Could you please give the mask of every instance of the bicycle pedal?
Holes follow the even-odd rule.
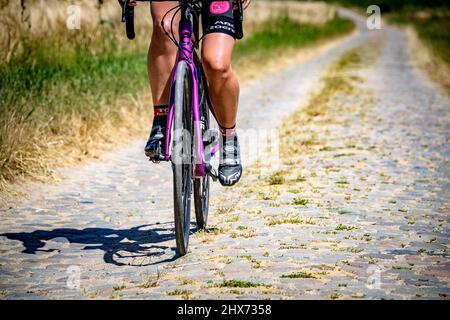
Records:
[[[207,175],[208,175],[212,178],[214,182],[216,182],[218,178],[218,175],[216,171],[209,162],[205,166],[206,171]]]

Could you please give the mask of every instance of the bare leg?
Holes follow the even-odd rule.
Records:
[[[177,48],[165,34],[161,25],[164,16],[169,10],[178,5],[178,1],[170,1],[166,2],[151,2],[151,13],[153,21],[153,31],[150,45],[148,53],[148,58],[147,62],[148,68],[148,73],[153,99],[154,105],[167,105],[169,101],[170,87],[170,76],[176,60]],[[171,13],[164,20],[166,30],[170,30],[170,24],[173,14]],[[178,26],[179,17],[178,16],[174,22],[174,27],[177,28]]]
[[[210,33],[205,36],[202,47],[202,60],[206,76],[209,86],[209,94],[213,109],[222,132],[220,162],[218,170],[218,176],[220,183],[224,186],[231,186],[237,183],[240,179],[242,175],[242,167],[240,157],[240,151],[237,134],[235,129],[237,114],[239,94],[239,85],[238,80],[231,66],[231,59],[235,41],[231,36],[221,33]]]
[[[178,49],[165,34],[164,30],[169,30],[173,16],[172,12],[163,19],[168,11],[178,5],[178,1],[172,1],[168,2],[151,2],[151,11],[153,22],[153,31],[148,54],[148,73],[153,99],[153,122],[150,136],[144,149],[147,157],[154,161],[160,161],[164,160],[164,137],[166,129],[167,118],[170,89],[170,75],[176,60],[177,51]],[[179,16],[174,21],[174,27],[178,27]],[[164,23],[164,29],[161,24],[162,20]]]
[[[231,59],[235,41],[231,36],[221,33],[211,33],[205,36],[202,46],[202,60],[209,87],[210,100],[212,102],[215,114],[220,125],[225,128],[232,128],[236,123],[239,94],[239,85],[238,80],[231,66]]]

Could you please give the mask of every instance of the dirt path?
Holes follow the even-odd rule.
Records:
[[[253,150],[245,159],[246,175],[239,187],[230,189],[214,188],[209,231],[193,233],[189,255],[179,259],[174,258],[171,173],[169,164],[151,165],[142,155],[143,140],[134,142],[124,149],[108,154],[104,161],[91,162],[79,170],[65,172],[65,182],[52,185],[37,185],[28,198],[14,207],[1,209],[0,244],[0,298],[244,298],[273,299],[312,298],[448,298],[450,267],[448,258],[450,194],[449,149],[450,109],[449,100],[432,87],[412,66],[409,60],[405,35],[398,30],[367,31],[363,20],[345,11],[357,23],[359,33],[309,60],[248,84],[241,94],[240,128],[253,129],[260,136],[268,128],[276,128],[285,116],[307,103],[310,93],[321,88],[324,71],[352,48],[362,48],[369,58],[376,51],[376,58],[352,71],[358,81],[356,92],[343,97],[328,110],[328,120],[319,118],[306,127],[318,142],[296,162],[292,163],[286,183],[274,184],[266,182],[275,169],[285,170],[287,166],[271,167],[263,155],[256,164],[250,155],[260,152],[249,142],[243,144],[243,150]]]

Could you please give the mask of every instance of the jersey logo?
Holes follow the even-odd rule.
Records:
[[[210,6],[210,12],[214,14],[221,14],[225,13],[230,9],[230,5],[229,1],[213,1]]]

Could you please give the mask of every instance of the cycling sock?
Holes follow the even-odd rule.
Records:
[[[153,126],[157,125],[164,126],[166,125],[168,113],[169,108],[168,105],[156,105],[153,107],[154,113]]]
[[[169,106],[167,105],[154,105],[153,110],[154,108],[154,117],[167,117],[168,113]]]
[[[224,127],[219,124],[219,130],[223,137],[231,137],[237,135],[236,124],[229,128]]]

